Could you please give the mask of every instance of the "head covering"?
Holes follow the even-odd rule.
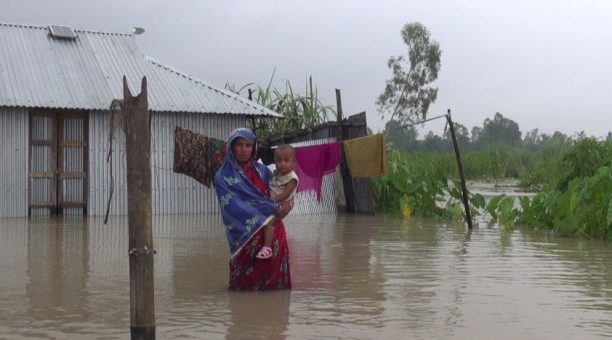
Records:
[[[257,142],[256,137],[253,131],[247,128],[237,128],[230,133],[227,143],[229,147],[228,157],[232,158],[234,162],[236,162],[233,153],[233,143],[239,138],[243,138],[247,140],[253,144],[253,149],[250,161],[254,161],[257,153]]]
[[[214,183],[230,249],[231,255],[234,256],[249,239],[263,226],[273,218],[278,209],[278,205],[256,188],[248,178],[243,168],[234,158],[232,147],[237,138],[244,138],[253,143],[253,152],[251,160],[244,166],[252,168],[267,185],[272,175],[270,170],[265,166],[255,161],[257,143],[255,135],[250,129],[240,128],[231,132],[228,139],[228,153],[224,162],[215,175]]]

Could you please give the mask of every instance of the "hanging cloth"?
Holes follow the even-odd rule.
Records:
[[[295,171],[300,180],[298,185],[297,192],[314,190],[318,201],[320,201],[323,176],[334,172],[340,161],[341,151],[339,142],[295,148],[296,158],[296,166]]]
[[[208,187],[211,187],[213,177],[217,169],[222,163],[226,154],[226,147],[224,141],[208,137],[198,133],[176,126],[174,132],[174,147],[173,172],[184,174],[193,178]]]
[[[365,137],[343,141],[344,150],[348,167],[352,177],[373,177],[383,175],[387,169],[387,165],[386,144],[384,134],[378,134]]]

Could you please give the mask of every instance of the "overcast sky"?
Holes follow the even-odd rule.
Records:
[[[220,87],[229,82],[239,86],[252,82],[264,85],[276,68],[277,86],[288,79],[299,93],[304,93],[307,76],[312,75],[322,101],[335,106],[335,88],[341,89],[345,115],[367,111],[369,125],[375,132],[385,126],[375,108],[375,101],[391,74],[386,65],[387,58],[407,52],[399,33],[404,24],[417,21],[429,28],[432,38],[439,42],[442,50],[441,69],[436,85],[439,89],[438,97],[428,116],[440,115],[450,108],[456,121],[471,129],[498,112],[518,123],[523,133],[536,128],[547,134],[557,130],[570,134],[584,130],[588,135],[603,136],[612,129],[612,1],[601,0],[427,1],[363,1],[305,0],[299,1],[109,0],[0,0],[0,21],[12,23],[55,24],[113,32],[129,32],[134,25],[145,28],[146,32],[136,38],[143,53]],[[441,121],[426,124],[420,136],[430,130],[440,133],[443,126]]]

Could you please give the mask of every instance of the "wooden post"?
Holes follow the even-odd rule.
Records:
[[[337,124],[336,135],[336,139],[338,142],[342,141],[343,137],[343,132],[342,121],[343,117],[341,98],[341,94],[340,89],[335,89],[337,108]]]
[[[124,129],[126,137],[127,181],[129,243],[130,299],[130,325],[131,339],[155,339],[154,276],[153,259],[154,251],[152,239],[152,214],[150,154],[151,136],[148,106],[146,77],[142,79],[141,92],[138,96],[133,97],[129,90],[125,75],[123,79],[124,94],[123,105]]]
[[[456,138],[453,121],[452,122],[450,109],[448,109],[446,117],[448,122],[451,134],[453,144],[459,171],[460,178],[462,189],[462,195],[468,226],[470,230],[473,228],[471,216],[468,199],[468,193],[465,181],[465,178],[461,160],[460,153]]]
[[[355,212],[355,198],[353,184],[353,180],[350,174],[350,171],[348,167],[345,154],[343,148],[341,148],[341,158],[340,169],[343,182],[343,187],[345,199],[345,210],[348,212]],[[343,139],[344,132],[343,125],[343,114],[342,109],[341,94],[340,89],[335,89],[336,94],[337,112],[337,119],[336,140],[340,143]]]

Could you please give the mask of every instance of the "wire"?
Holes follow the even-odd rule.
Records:
[[[405,129],[416,125],[425,123],[426,122],[444,117],[447,117],[447,114],[443,114],[435,117],[430,118],[420,121],[405,125],[400,126],[385,130],[385,133],[389,133],[387,132],[392,131],[400,129]]]

